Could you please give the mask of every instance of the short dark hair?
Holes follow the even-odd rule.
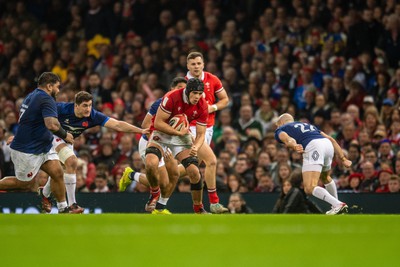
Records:
[[[170,88],[172,88],[176,87],[179,83],[183,83],[187,84],[187,80],[183,77],[177,77],[173,79],[170,85]]]
[[[198,52],[192,52],[190,53],[189,53],[187,57],[187,61],[191,60],[192,59],[196,59],[194,58],[200,57],[203,61],[204,59],[202,53]]]
[[[57,82],[61,82],[60,78],[57,74],[50,72],[45,72],[41,74],[38,79],[38,87],[43,87],[47,85],[48,84],[56,84]]]
[[[93,96],[89,93],[85,91],[82,91],[78,92],[75,96],[75,104],[79,105],[84,102],[86,102],[92,100],[93,100]]]

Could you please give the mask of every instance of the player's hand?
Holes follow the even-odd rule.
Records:
[[[148,135],[150,133],[150,129],[148,128],[144,129],[142,129],[141,134],[146,135]]]
[[[6,144],[9,145],[10,145],[14,138],[14,136],[11,136],[7,139]]]
[[[298,153],[303,153],[304,151],[303,146],[301,144],[297,144],[294,146],[294,150]]]
[[[208,105],[208,113],[212,113],[216,111],[213,105]]]
[[[173,160],[173,158],[172,151],[168,148],[167,148],[164,153],[164,160],[167,161]]]
[[[64,140],[68,143],[73,144],[74,142],[74,138],[72,134],[71,133],[67,133],[67,136]]]
[[[343,160],[345,161],[342,161],[343,165],[347,168],[350,168],[352,164],[352,161],[351,161],[347,159]]]
[[[183,136],[189,134],[189,128],[184,127],[179,131],[177,131],[177,135],[179,136]]]
[[[194,144],[191,149],[190,154],[192,156],[197,156],[197,153],[198,149]]]

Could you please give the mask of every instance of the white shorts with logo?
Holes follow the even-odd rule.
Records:
[[[302,172],[311,171],[315,171],[319,172],[324,171],[330,171],[332,162],[334,155],[334,149],[332,144],[330,140],[326,138],[320,139],[315,139],[310,142],[305,149],[305,151],[303,154],[303,161]]]
[[[163,149],[164,153],[169,149],[174,157],[184,150],[191,149],[193,143],[191,134],[188,134],[184,136],[177,136],[169,135],[159,131],[155,130],[151,135],[149,139],[149,142],[155,143]]]
[[[38,155],[26,153],[11,149],[11,158],[14,164],[15,168],[15,174],[18,180],[23,181],[31,181],[36,175],[39,171],[41,167],[46,161],[51,160],[59,160],[57,153],[53,152],[51,150],[47,153],[38,154]]]
[[[145,154],[148,142],[148,141],[141,137],[139,141],[138,148],[139,152],[143,162],[145,163],[145,159],[146,155]],[[161,157],[161,159],[159,163],[158,167],[161,167],[165,165],[164,158],[165,157]]]
[[[205,136],[205,140],[208,145],[210,145],[212,140],[213,134],[213,126],[209,127],[207,127],[206,130]],[[196,134],[196,126],[190,126],[190,131],[191,133],[195,138]]]

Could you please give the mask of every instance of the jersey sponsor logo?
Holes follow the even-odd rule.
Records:
[[[85,121],[83,122],[82,123],[83,128],[84,127],[88,127],[88,123],[89,122]]]

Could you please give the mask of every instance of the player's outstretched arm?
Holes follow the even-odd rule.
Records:
[[[136,133],[145,134],[147,133],[147,129],[143,129],[130,124],[124,121],[117,120],[112,118],[110,118],[105,124],[104,126],[108,128],[112,129],[116,131],[128,133]]]
[[[321,133],[324,137],[329,139],[331,142],[334,148],[335,154],[339,156],[340,160],[342,161],[344,166],[348,168],[351,166],[352,162],[346,158],[346,157],[343,151],[335,139],[321,131]]]

